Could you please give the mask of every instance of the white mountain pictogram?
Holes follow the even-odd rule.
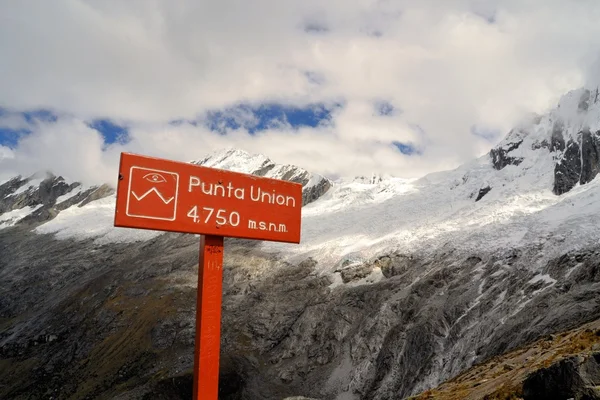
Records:
[[[167,205],[174,200],[174,196],[168,199],[165,198],[157,189],[153,187],[142,195],[138,196],[135,192],[131,191],[131,192],[135,198],[139,201],[143,200],[146,197],[151,193],[153,192],[157,194],[160,199]]]

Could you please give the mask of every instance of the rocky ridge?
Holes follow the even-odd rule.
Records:
[[[194,163],[205,166],[252,174],[269,178],[289,181],[299,183],[303,185],[303,206],[316,200],[330,189],[332,185],[331,181],[322,175],[310,173],[309,171],[292,165],[285,165],[277,164],[266,157],[262,155],[251,155],[244,151],[237,149],[228,149],[218,153],[207,157]]]
[[[27,223],[37,225],[43,224],[54,218],[61,212],[71,207],[84,207],[91,202],[112,196],[114,198],[115,189],[107,184],[96,186],[84,187],[80,182],[67,182],[62,176],[56,176],[50,172],[42,172],[29,177],[17,176],[4,183],[0,184],[0,228],[14,225],[18,223]],[[320,175],[311,173],[301,168],[290,165],[278,165],[262,155],[252,155],[241,150],[229,149],[209,156],[193,163],[205,166],[295,182],[303,185],[303,205],[311,203],[327,192],[332,187],[332,181]]]
[[[572,189],[578,184],[583,185],[592,181],[600,170],[600,107],[599,88],[583,88],[569,92],[560,101],[556,109],[545,115],[532,117],[529,121],[517,127],[510,132],[501,144],[491,150],[490,154],[495,169],[500,170],[510,165],[518,166],[522,162],[528,151],[540,149],[546,149],[553,154],[554,166],[554,173],[553,192],[558,195],[564,194]]]

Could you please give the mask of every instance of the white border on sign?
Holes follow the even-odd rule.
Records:
[[[159,220],[172,221],[176,220],[177,210],[177,205],[179,186],[179,174],[174,172],[166,171],[143,167],[135,166],[131,166],[130,171],[126,209],[126,215],[130,217]],[[172,218],[168,218],[152,216],[133,214],[129,214],[129,207],[132,190],[131,191],[132,179],[133,169],[135,169],[152,172],[165,173],[170,175],[174,175],[176,179],[176,187],[174,201],[173,216]]]

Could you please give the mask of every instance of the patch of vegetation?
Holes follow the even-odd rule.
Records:
[[[80,363],[81,373],[81,379],[76,391],[68,398],[73,400],[88,397],[96,398],[102,393],[121,393],[133,387],[148,383],[149,376],[143,376],[151,367],[156,365],[160,357],[160,351],[153,348],[151,332],[154,327],[158,325],[160,321],[174,314],[175,299],[173,294],[162,294],[161,287],[146,288],[148,295],[140,296],[126,296],[128,287],[120,287],[117,291],[102,307],[114,312],[117,316],[120,323],[117,329],[105,337],[94,345],[88,357]]]
[[[528,375],[540,369],[548,367],[565,358],[575,355],[586,355],[600,351],[600,319],[579,328],[553,335],[549,335],[533,343],[521,347],[506,354],[495,357],[482,364],[474,366],[460,375],[449,380],[437,387],[410,398],[414,400],[434,399],[439,400],[458,400],[471,399],[494,400],[515,400],[522,399],[522,383]]]
[[[171,290],[168,282],[156,279],[110,287],[112,276],[108,283],[104,278],[97,279],[59,306],[49,330],[59,332],[61,323],[76,327],[68,335],[53,342],[23,345],[11,353],[16,353],[0,360],[0,398],[22,399],[53,398],[62,400],[89,399],[111,399],[120,394],[142,386],[152,387],[156,384],[172,378],[173,364],[179,353],[194,350],[181,344],[167,345],[157,348],[153,342],[153,330],[166,320],[172,319],[180,310],[189,308],[190,294]],[[77,318],[77,323],[72,322],[72,318]]]

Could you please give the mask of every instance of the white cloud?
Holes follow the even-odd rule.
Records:
[[[31,125],[22,114],[14,113],[9,113],[5,115],[0,115],[0,129],[5,129],[17,131],[30,129]]]
[[[60,175],[69,172],[89,180],[111,179],[120,150],[125,149],[182,160],[198,158],[217,148],[234,146],[265,154],[279,162],[295,163],[319,172],[344,175],[380,171],[408,177],[453,166],[486,152],[492,144],[470,133],[473,125],[506,132],[526,111],[540,112],[554,104],[562,93],[587,81],[596,83],[598,68],[592,67],[600,48],[600,3],[594,0],[571,2],[556,0],[521,1],[465,0],[443,1],[373,0],[191,1],[95,1],[59,0],[52,2],[3,2],[0,6],[1,83],[0,106],[13,109],[50,108],[73,116],[42,124],[14,150],[15,159],[0,161],[4,174],[10,168],[30,170],[42,167],[55,168]],[[222,136],[186,124],[176,127],[165,124],[170,120],[202,116],[206,111],[246,103],[260,104],[271,101],[295,104],[342,101],[346,106],[334,112],[331,126],[292,131],[284,126],[253,136],[241,131]],[[111,118],[130,123],[132,141],[125,146],[115,145],[103,152],[101,136],[80,121],[92,118]],[[422,155],[403,156],[389,144],[393,140],[413,143],[423,150]],[[382,118],[373,112],[373,103],[384,99],[402,111]],[[251,124],[254,116],[237,112],[237,119]],[[304,32],[306,23],[323,28],[320,32]]]
[[[115,156],[110,159],[110,153],[102,151],[103,139],[97,131],[88,127],[83,121],[64,117],[55,122],[40,122],[33,128],[33,132],[20,140],[18,148],[12,152],[12,157],[0,158],[0,170],[4,172],[9,171],[17,172],[25,176],[31,175],[41,170],[47,170],[74,180],[82,181],[86,183],[98,182],[106,180],[105,167],[119,161]]]

